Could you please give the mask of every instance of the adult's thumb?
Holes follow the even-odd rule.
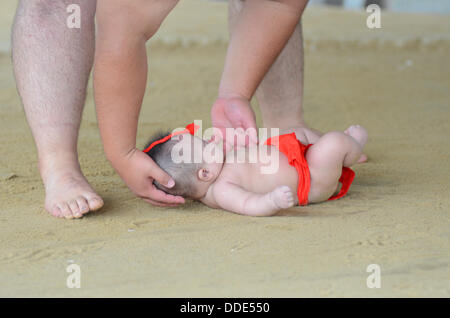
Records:
[[[250,143],[253,144],[257,144],[258,142],[258,135],[256,126],[256,122],[254,118],[248,118],[244,121],[243,122],[243,127],[248,134],[249,135]]]
[[[150,172],[150,176],[160,184],[168,188],[172,188],[175,184],[175,181],[164,171],[155,163],[153,163],[153,166]]]

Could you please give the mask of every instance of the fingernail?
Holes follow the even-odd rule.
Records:
[[[174,180],[172,179],[171,178],[167,184],[167,187],[170,188],[172,188],[175,184]]]

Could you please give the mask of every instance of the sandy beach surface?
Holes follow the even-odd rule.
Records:
[[[174,209],[153,207],[133,196],[107,162],[103,154],[96,121],[91,87],[88,95],[79,141],[80,163],[88,179],[105,200],[104,209],[79,220],[54,219],[43,209],[44,191],[37,169],[35,149],[14,84],[9,48],[9,28],[14,12],[15,1],[2,1],[0,5],[0,179],[0,296],[82,297],[103,296],[245,297],[354,296],[371,297],[450,296],[450,33],[449,16],[386,13],[382,15],[382,29],[367,30],[365,13],[347,12],[321,8],[307,10],[304,17],[306,82],[304,104],[306,120],[314,127],[325,131],[345,128],[357,122],[368,129],[370,137],[366,150],[370,161],[355,168],[357,176],[348,196],[341,200],[291,209],[271,218],[245,217],[193,203]],[[227,44],[226,3],[189,0],[181,2],[149,45],[150,75],[139,128],[138,145],[143,146],[148,136],[160,128],[180,127],[195,119],[203,119],[206,126],[210,125],[209,110],[215,98]],[[74,263],[81,267],[81,289],[71,289],[66,286],[67,266]],[[381,269],[381,289],[369,289],[366,284],[368,264],[378,264]]]

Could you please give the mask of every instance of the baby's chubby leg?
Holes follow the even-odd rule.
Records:
[[[309,202],[319,202],[328,199],[336,190],[338,185],[338,181],[341,175],[343,166],[349,167],[357,163],[362,153],[363,148],[367,140],[367,133],[365,129],[359,125],[352,126],[344,132],[333,131],[325,134],[313,145],[310,148],[306,154],[306,158],[309,166],[311,178],[311,188],[309,196]]]
[[[320,131],[313,129],[305,127],[300,127],[296,128],[285,129],[280,131],[280,135],[282,134],[286,134],[294,132],[298,140],[305,145],[310,144],[314,144],[324,135]],[[361,154],[360,158],[358,159],[358,163],[363,163],[367,161],[367,157],[365,154]],[[350,126],[345,132],[347,135],[351,135],[350,133],[354,128],[358,129],[359,125]],[[364,143],[365,145],[365,140]]]

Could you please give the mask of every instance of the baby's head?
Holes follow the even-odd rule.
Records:
[[[205,195],[210,185],[216,180],[220,173],[223,165],[223,154],[221,159],[210,163],[213,160],[205,160],[207,154],[211,157],[211,149],[214,156],[214,151],[222,151],[221,147],[210,143],[200,138],[187,133],[183,133],[175,136],[162,143],[156,145],[146,152],[155,162],[161,168],[172,177],[176,185],[172,188],[168,188],[162,185],[155,180],[154,183],[157,188],[165,192],[174,195],[178,195],[190,199],[200,199]],[[150,140],[149,145],[169,135],[169,133],[164,134],[158,133]]]

